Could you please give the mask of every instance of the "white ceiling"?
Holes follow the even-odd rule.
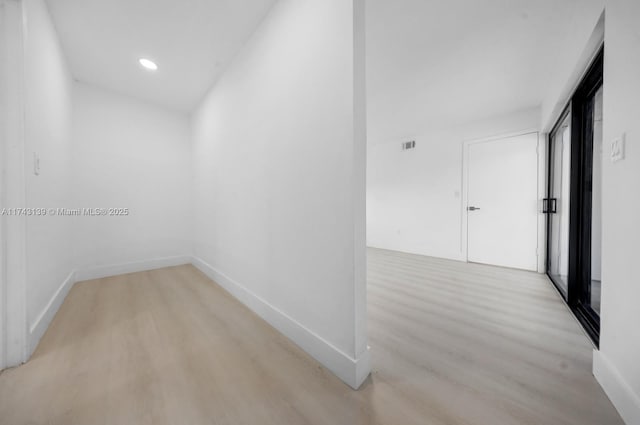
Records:
[[[174,109],[189,111],[195,106],[224,70],[226,66],[250,36],[276,0],[46,0],[74,77],[78,80],[94,84]],[[160,66],[157,72],[148,72],[137,63],[140,57],[152,59]]]
[[[385,138],[420,134],[426,130],[462,124],[538,106],[542,103],[555,62],[563,53],[559,48],[561,41],[569,36],[583,0],[449,0],[436,2],[420,0],[367,0],[367,60],[369,137]]]
[[[369,135],[386,136],[400,128],[407,134],[427,128],[472,121],[540,105],[546,88],[545,83],[560,52],[555,46],[572,31],[572,19],[583,0],[445,0],[436,2],[421,0],[367,0],[367,66]],[[178,110],[188,111],[194,108],[256,28],[269,9],[278,0],[46,0],[75,78]],[[141,56],[157,61],[159,71],[147,72],[137,62]]]

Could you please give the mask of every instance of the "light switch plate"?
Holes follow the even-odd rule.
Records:
[[[39,155],[37,152],[33,152],[33,171],[34,175],[38,176],[40,173],[40,160]]]
[[[611,144],[611,162],[617,162],[624,159],[625,155],[625,134],[622,134],[621,136],[613,140]]]

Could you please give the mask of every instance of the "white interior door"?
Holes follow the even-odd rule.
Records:
[[[468,145],[467,201],[467,261],[537,271],[538,217],[537,205],[538,177],[538,160],[537,156],[538,132],[472,144]]]

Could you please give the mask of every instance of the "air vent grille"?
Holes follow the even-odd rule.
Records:
[[[409,141],[407,142],[403,142],[402,144],[402,148],[403,150],[407,150],[415,148],[415,141]]]

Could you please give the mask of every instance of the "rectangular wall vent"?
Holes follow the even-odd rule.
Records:
[[[403,142],[402,145],[402,149],[405,150],[411,149],[415,148],[415,141],[410,141],[406,142]]]

